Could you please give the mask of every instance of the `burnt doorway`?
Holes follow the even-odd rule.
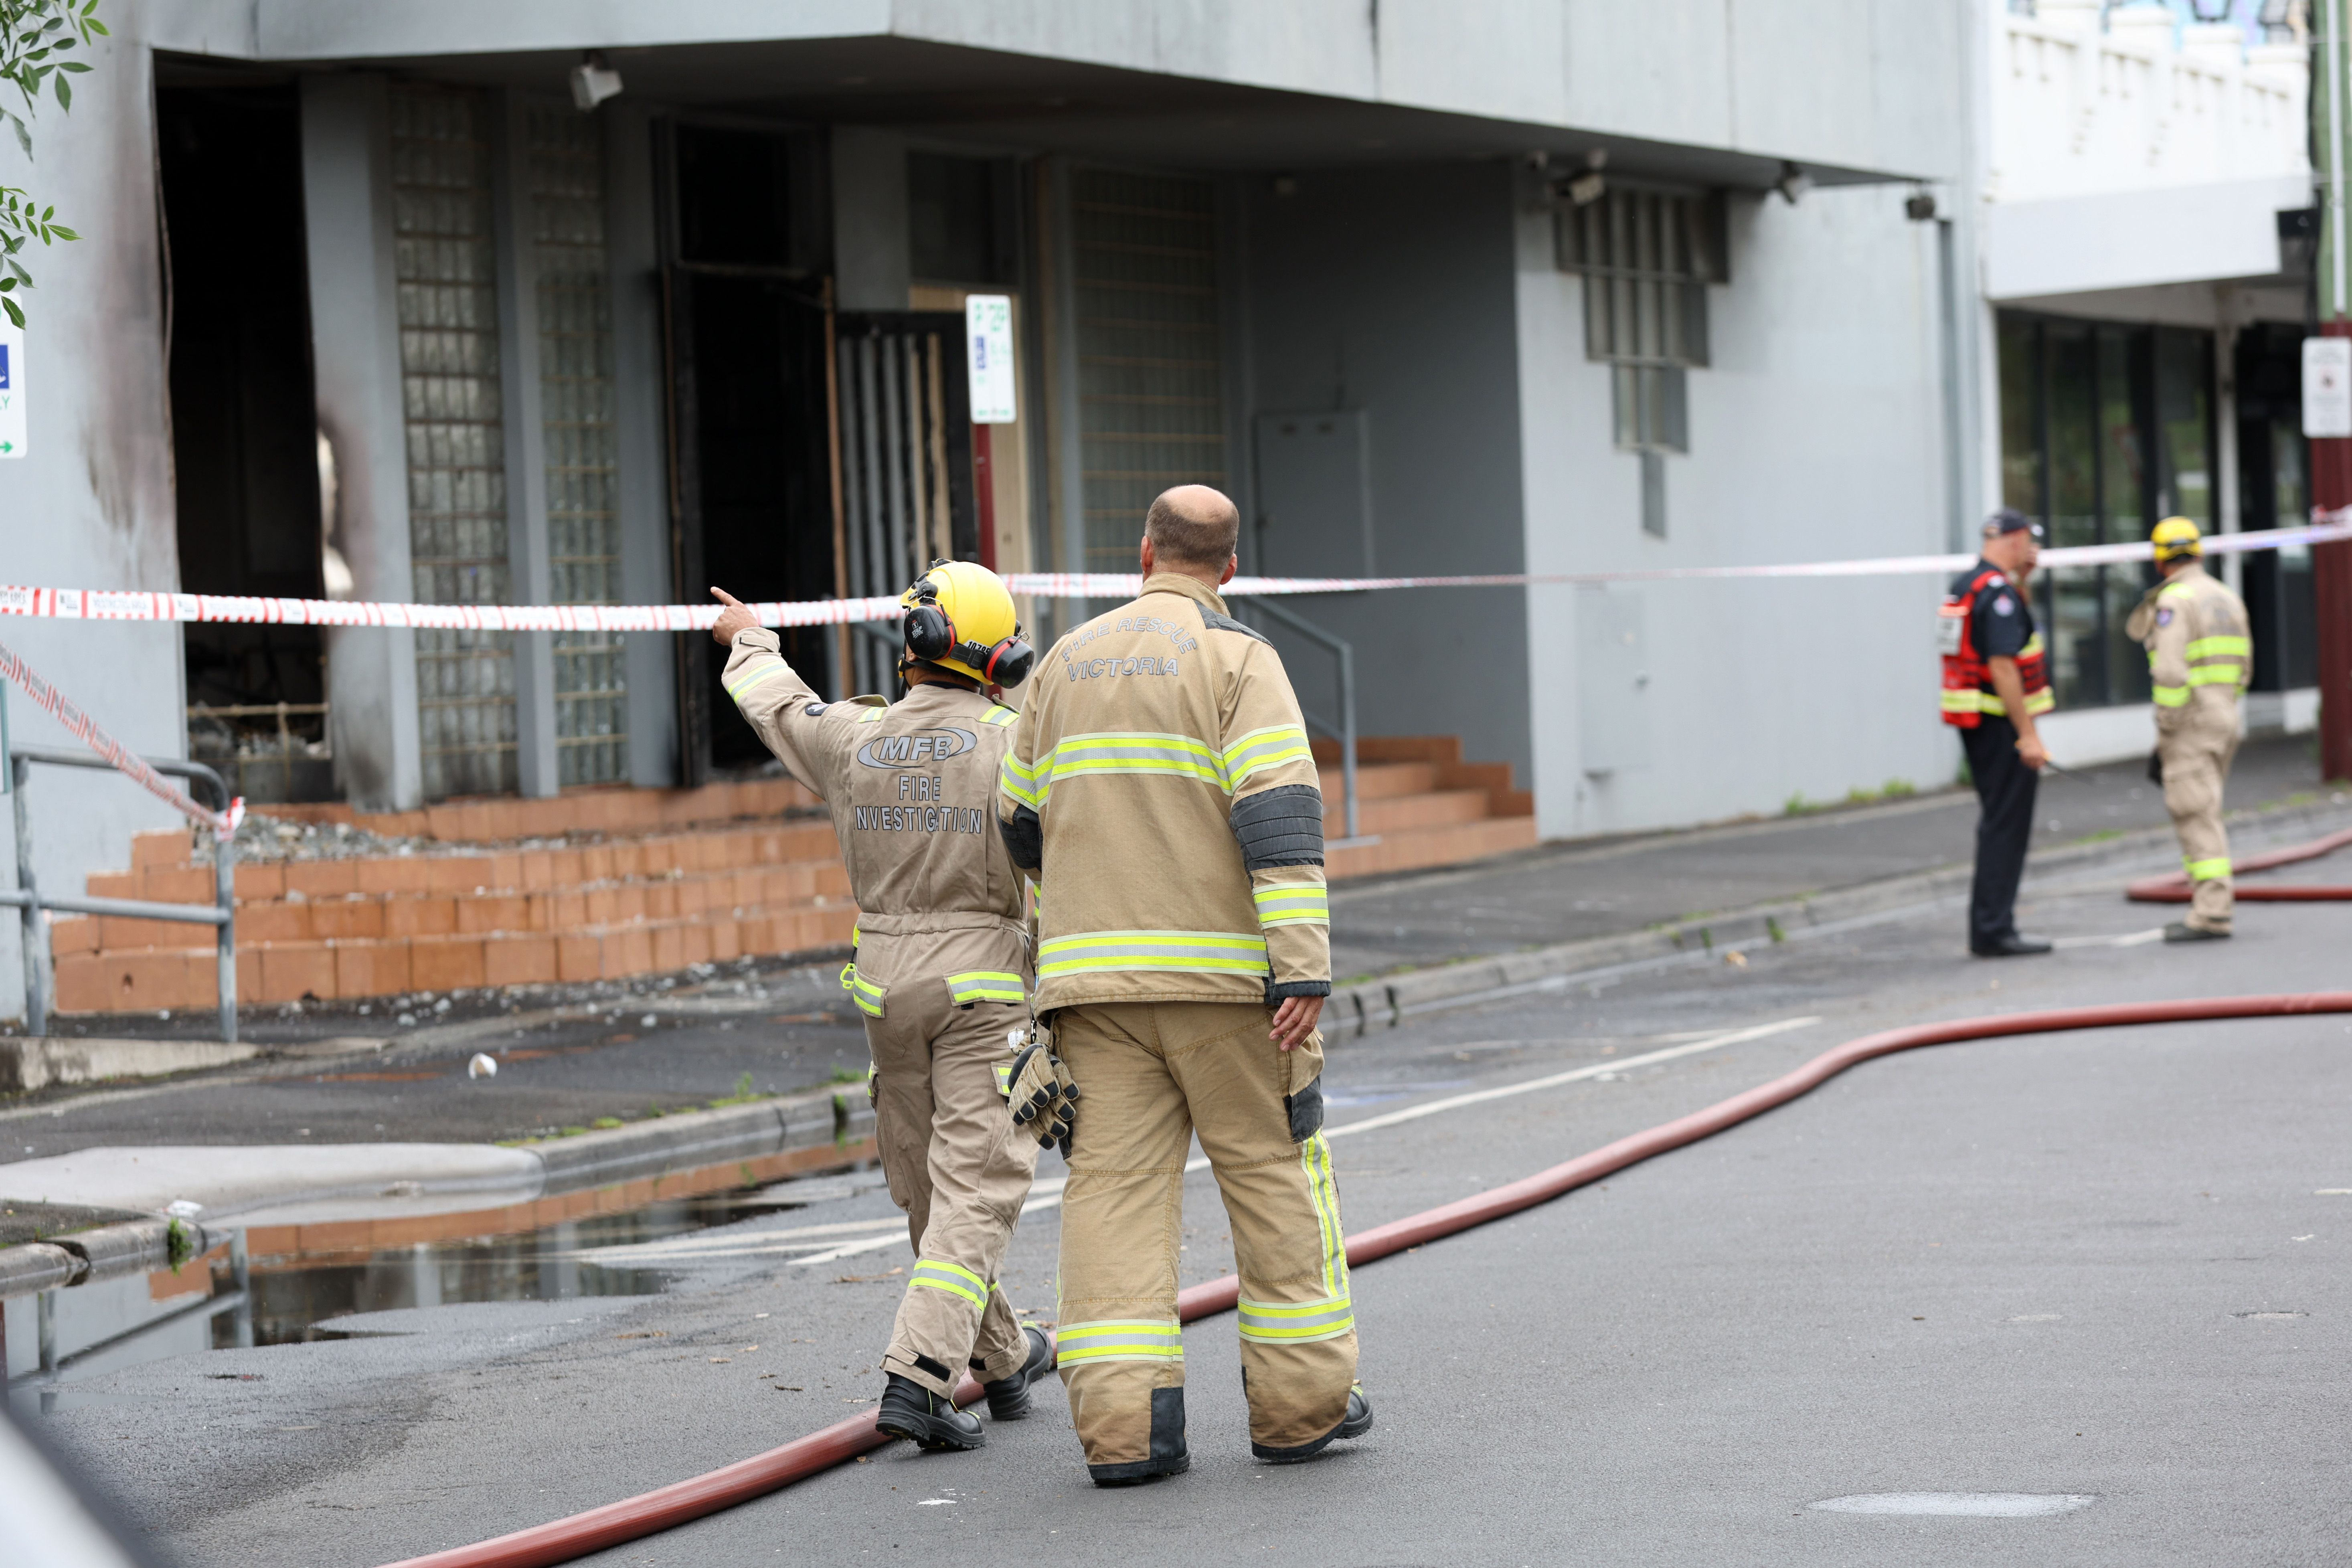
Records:
[[[327,597],[321,467],[312,378],[298,97],[288,84],[157,88],[158,146],[166,243],[169,359],[181,590],[187,593],[306,598]],[[324,648],[319,628],[279,625],[189,625],[184,628],[191,754],[220,769],[236,792],[256,802],[320,800],[333,796],[325,708]]]
[[[662,131],[671,219],[664,275],[671,401],[674,569],[681,600],[698,602],[714,584],[747,601],[819,599],[836,595],[836,495],[831,433],[825,172],[821,141],[813,133],[667,123]],[[725,658],[706,634],[678,637],[681,784],[765,767],[770,753],[736,713],[720,683]],[[784,656],[819,691],[836,692],[835,637],[830,628],[794,628],[782,633]]]

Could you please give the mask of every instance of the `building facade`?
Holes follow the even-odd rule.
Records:
[[[2012,338],[2053,365],[2075,351],[2056,318],[2114,321],[2156,405],[2202,373],[2210,429],[2222,431],[2219,316],[2186,348],[2172,315],[2106,316],[2108,282],[2011,273],[2004,224],[2069,198],[2002,151],[2001,48],[2059,25],[1980,5],[1572,0],[1325,0],[1234,8],[1084,0],[1001,6],[883,0],[590,11],[541,0],[477,8],[219,0],[126,7],[69,120],[44,121],[40,162],[4,172],[80,219],[83,244],[47,251],[27,346],[38,387],[26,457],[0,466],[11,578],[22,583],[436,602],[660,602],[892,593],[939,554],[1015,569],[1128,570],[1150,496],[1184,479],[1220,485],[1244,507],[1244,569],[1320,574],[1537,574],[1925,553],[1953,548],[2028,460],[2008,448]],[[1460,735],[1466,757],[1514,764],[1549,837],[1685,823],[1951,777],[1955,751],[1937,716],[1929,578],[1454,589],[1288,602],[1322,637],[1269,621],[1311,710],[1334,717],[1330,637],[1352,647],[1366,735]],[[719,691],[707,637],[9,624],[11,642],[132,745],[232,764],[249,795],[397,807],[469,795],[697,784],[764,761]],[[43,807],[39,865],[64,881],[110,863],[159,810],[112,782]],[[975,426],[963,399],[961,306],[972,292],[1011,297],[1019,353],[1018,422]],[[824,629],[787,639],[825,689],[874,689],[886,651],[862,633]],[[2256,52],[2218,77],[2266,114],[2290,64]],[[1086,606],[1037,603],[1031,620],[1049,636]]]

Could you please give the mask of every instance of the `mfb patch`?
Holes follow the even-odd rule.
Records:
[[[877,737],[857,750],[856,761],[869,767],[889,769],[930,764],[977,750],[978,741],[975,732],[955,728],[942,728],[915,733]]]

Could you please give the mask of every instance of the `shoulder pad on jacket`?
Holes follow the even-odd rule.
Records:
[[[1204,629],[1236,632],[1271,647],[1270,640],[1256,629],[1236,619],[1202,605],[1200,609]]]

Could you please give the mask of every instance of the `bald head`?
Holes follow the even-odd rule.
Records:
[[[1144,543],[1158,567],[1222,582],[1234,559],[1240,521],[1236,506],[1220,491],[1203,485],[1185,485],[1168,489],[1156,499],[1147,513]]]

